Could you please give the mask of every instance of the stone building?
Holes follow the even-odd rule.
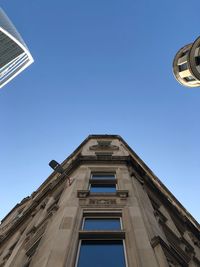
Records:
[[[11,267],[111,267],[187,267],[195,267],[200,266],[200,226],[195,220],[161,182],[120,136],[114,135],[91,135],[59,166],[55,170],[36,191],[16,205],[2,221],[0,228],[0,266]]]

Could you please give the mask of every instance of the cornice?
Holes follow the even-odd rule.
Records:
[[[145,166],[144,168],[139,164],[137,160],[132,157],[130,157],[130,164],[134,166],[133,167],[138,173],[141,177],[143,181],[150,186],[159,193],[160,196],[162,196],[162,201],[163,201],[170,207],[171,207],[180,215],[181,219],[185,221],[192,229],[196,229],[197,232],[200,239],[200,226],[199,224],[192,216],[182,205],[175,197],[166,187],[152,172],[153,171],[149,171],[149,168],[145,169]]]
[[[169,245],[159,236],[156,236],[151,240],[151,244],[154,249],[159,243],[161,245],[162,249],[163,249],[166,256],[169,255],[175,260],[183,267],[187,267],[190,260],[190,257],[187,256],[185,252],[181,250],[182,249],[177,250],[173,247]]]

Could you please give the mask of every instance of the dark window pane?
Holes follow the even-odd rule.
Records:
[[[95,184],[91,184],[90,191],[90,192],[95,193],[111,193],[116,192],[116,185],[104,185],[100,184],[100,185]]]
[[[79,256],[78,267],[125,267],[125,259],[124,255],[123,242],[120,240],[113,241],[111,240],[102,241],[100,240],[90,241],[92,240],[83,240],[81,243],[80,253]]]
[[[189,76],[184,78],[186,81],[195,81],[195,80],[192,76]]]
[[[85,218],[84,225],[83,229],[86,230],[120,230],[121,228],[120,222],[120,218]]]
[[[113,174],[93,174],[92,177],[92,179],[99,179],[106,180],[115,179],[115,175]]]
[[[177,66],[179,67],[179,71],[183,71],[188,69],[187,63],[184,63],[184,64]]]
[[[195,57],[195,59],[196,65],[200,65],[200,57],[198,56],[199,57]]]

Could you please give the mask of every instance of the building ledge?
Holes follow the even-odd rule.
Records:
[[[116,192],[110,193],[91,193],[90,190],[78,190],[77,193],[77,197],[79,198],[96,197],[100,197],[98,196],[103,197],[101,196],[106,197],[114,197],[127,198],[129,193],[128,190],[116,190]]]

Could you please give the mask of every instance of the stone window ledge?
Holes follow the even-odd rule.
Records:
[[[108,197],[112,196],[110,197],[114,197],[127,198],[128,196],[128,192],[129,194],[128,190],[116,190],[116,192],[112,193],[92,193],[88,190],[78,190],[77,193],[77,197],[80,198],[85,198],[89,196],[92,197],[104,196]]]

